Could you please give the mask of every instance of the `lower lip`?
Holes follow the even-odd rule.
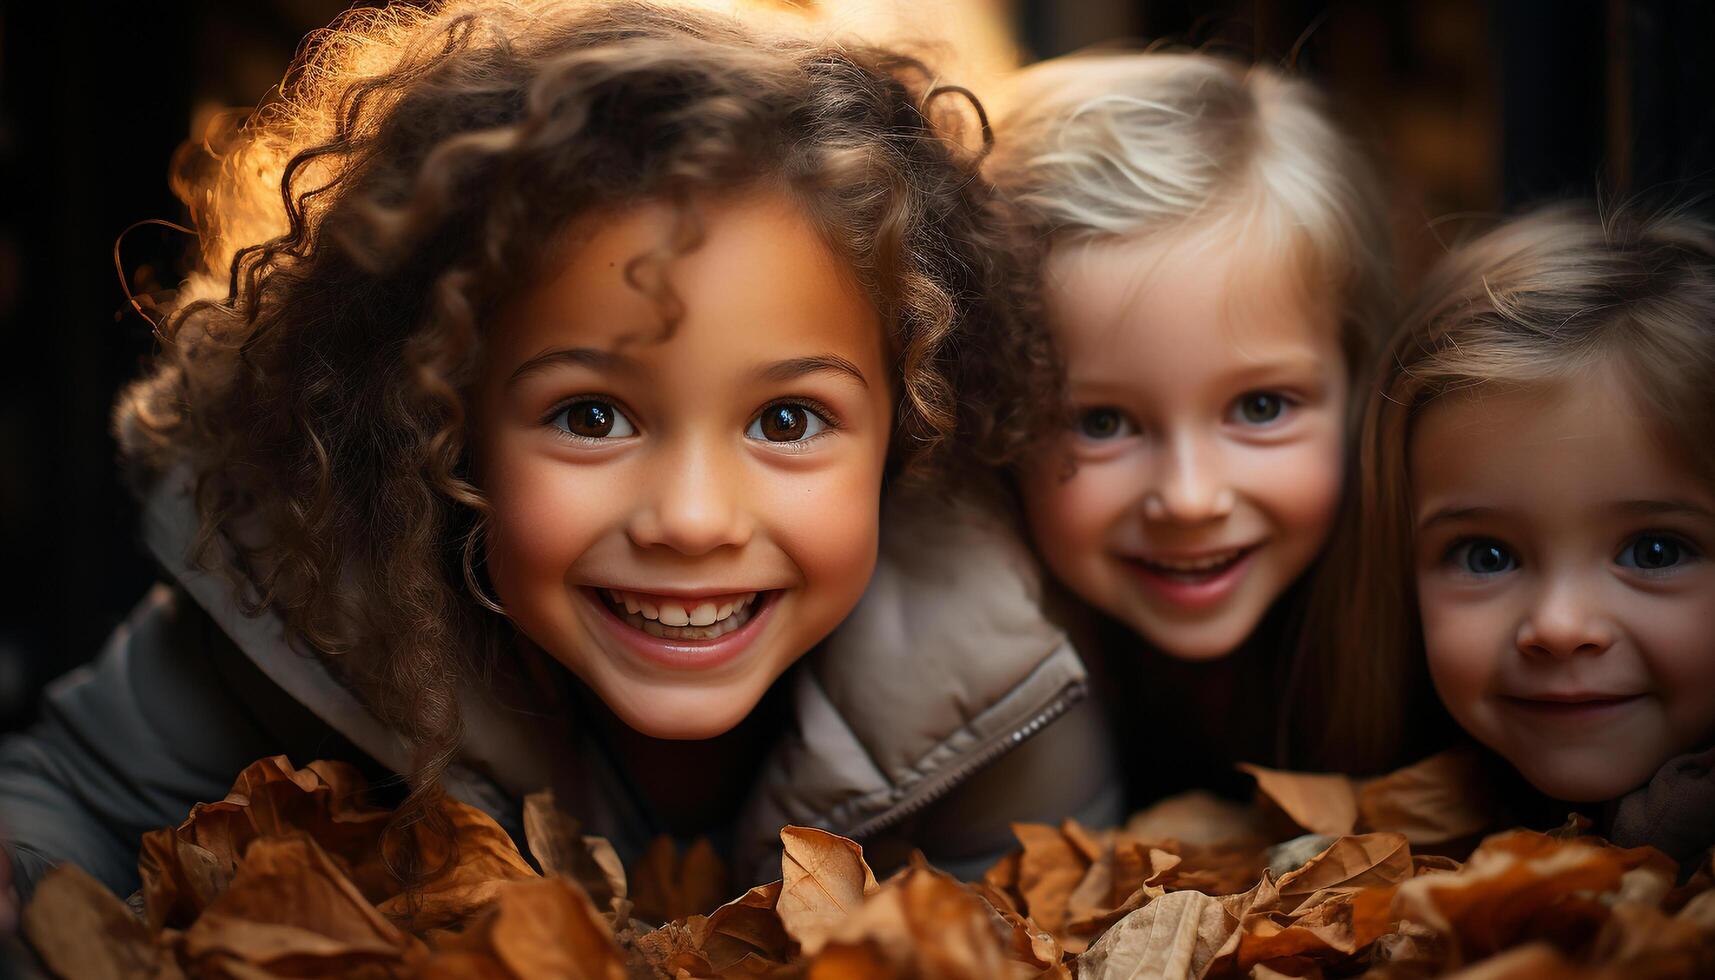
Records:
[[[1125,564],[1139,580],[1169,602],[1187,609],[1202,609],[1218,604],[1229,596],[1235,590],[1260,550],[1260,546],[1253,546],[1245,555],[1217,576],[1192,582],[1163,574],[1134,559],[1125,559]]]
[[[674,639],[653,636],[630,625],[622,619],[591,588],[580,588],[585,600],[597,609],[600,621],[622,646],[641,660],[676,671],[699,671],[715,669],[736,659],[747,650],[771,617],[779,596],[779,592],[767,592],[757,600],[762,605],[742,627],[716,638],[704,640]]]
[[[1581,701],[1559,701],[1537,700],[1502,696],[1500,700],[1504,705],[1529,717],[1546,721],[1562,721],[1570,723],[1590,723],[1600,721],[1619,712],[1641,700],[1641,696],[1621,698]]]

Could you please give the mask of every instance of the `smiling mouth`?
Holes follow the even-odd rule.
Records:
[[[1535,710],[1554,712],[1574,712],[1599,709],[1626,704],[1639,699],[1643,695],[1606,695],[1590,694],[1586,695],[1558,696],[1554,695],[1534,697],[1503,695],[1503,700],[1510,704]]]
[[[622,622],[653,637],[672,640],[713,640],[739,629],[749,622],[766,602],[770,592],[746,592],[689,600],[608,588],[594,589],[601,600]]]
[[[1191,558],[1147,558],[1139,556],[1128,559],[1142,568],[1163,578],[1192,585],[1206,583],[1219,578],[1257,550],[1262,545],[1255,544]]]

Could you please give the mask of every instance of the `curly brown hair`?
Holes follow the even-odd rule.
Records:
[[[275,99],[219,144],[181,153],[177,186],[199,228],[204,261],[158,329],[163,345],[153,369],[119,398],[115,419],[126,459],[143,481],[188,470],[201,522],[191,558],[230,577],[249,613],[271,608],[416,749],[405,812],[423,813],[462,738],[456,692],[505,657],[516,631],[482,594],[472,570],[488,505],[467,475],[466,394],[483,356],[485,328],[502,304],[539,277],[549,241],[575,217],[649,200],[672,202],[686,220],[667,256],[696,246],[695,197],[770,181],[791,193],[850,267],[887,327],[897,396],[889,474],[918,477],[1010,462],[1033,439],[1032,394],[1055,384],[1046,345],[1017,314],[1019,283],[977,168],[990,140],[985,117],[968,91],[936,86],[922,63],[879,48],[763,34],[734,19],[629,0],[598,5],[467,0],[430,9],[355,10],[307,44]],[[657,286],[668,330],[676,299]]]

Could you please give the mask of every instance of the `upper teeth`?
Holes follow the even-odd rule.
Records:
[[[1244,552],[1245,548],[1237,548],[1225,552],[1201,557],[1184,559],[1173,559],[1154,557],[1146,559],[1150,564],[1174,571],[1194,572],[1212,569],[1228,563]]]
[[[665,597],[607,588],[606,594],[617,605],[621,605],[629,612],[668,626],[709,626],[747,608],[759,593],[753,592],[712,597],[689,603]]]

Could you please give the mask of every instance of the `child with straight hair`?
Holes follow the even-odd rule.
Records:
[[[95,664],[52,687],[40,727],[0,744],[0,826],[24,891],[50,864],[73,860],[123,895],[136,887],[138,836],[224,794],[241,767],[264,755],[348,759],[406,788],[398,825],[433,814],[436,795],[452,791],[517,832],[522,795],[543,788],[629,860],[656,834],[707,835],[736,863],[733,887],[777,876],[779,826],[809,823],[861,838],[883,866],[919,847],[941,863],[982,865],[1009,844],[1008,821],[1055,819],[1105,791],[1100,770],[1063,766],[1065,727],[1034,738],[1083,694],[1083,671],[1060,633],[979,615],[954,623],[923,605],[913,578],[949,579],[947,563],[911,558],[916,532],[883,535],[883,491],[1017,454],[1034,422],[1019,412],[1046,357],[1007,297],[1015,276],[972,151],[959,137],[961,92],[933,89],[927,67],[883,49],[776,35],[734,19],[658,4],[472,1],[353,12],[311,43],[282,90],[205,169],[181,184],[201,235],[204,262],[163,324],[157,362],[119,401],[115,425],[146,505],[146,538],[172,578],[148,596]],[[1024,585],[1005,555],[990,555],[965,586],[998,600]],[[967,799],[980,771],[997,796]],[[879,560],[887,572],[854,615]],[[936,814],[966,806],[941,832]]]
[[[1067,599],[1054,615],[1074,629],[1116,715],[1135,804],[1194,785],[1243,793],[1233,762],[1281,762],[1280,701],[1296,644],[1302,584],[1314,569],[1342,500],[1350,395],[1391,315],[1394,291],[1385,203],[1371,165],[1335,124],[1314,86],[1276,70],[1199,52],[1074,55],[1029,68],[1012,88],[989,172],[1017,210],[1039,253],[1045,316],[1065,366],[1070,413],[1059,437],[1014,472],[1032,540]]]
[[[1316,676],[1327,697],[1327,739],[1355,768],[1378,769],[1404,760],[1426,715],[1418,701],[1433,691],[1453,721],[1553,806],[1541,816],[1562,819],[1567,802],[1593,808],[1604,834],[1623,846],[1650,844],[1683,861],[1715,842],[1715,226],[1680,213],[1600,215],[1591,207],[1563,204],[1515,220],[1454,251],[1432,272],[1384,358],[1384,375],[1368,400],[1361,437],[1359,490],[1338,613],[1327,607],[1331,644]],[[1530,795],[1509,795],[1531,817]]]

